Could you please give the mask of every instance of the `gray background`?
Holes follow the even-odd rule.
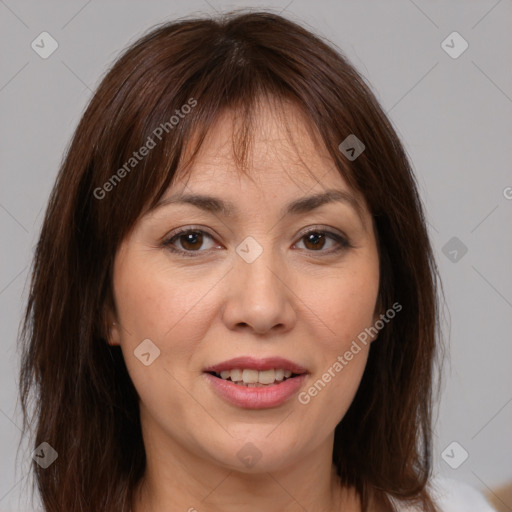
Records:
[[[512,79],[512,0],[450,1],[403,0],[369,1],[288,0],[280,2],[162,1],[0,1],[0,34],[2,51],[0,83],[1,135],[1,165],[0,212],[1,239],[0,304],[2,350],[0,360],[0,511],[25,510],[27,458],[23,451],[15,465],[20,421],[17,409],[16,381],[18,362],[16,341],[18,325],[27,290],[28,271],[44,210],[64,151],[81,114],[100,78],[120,51],[154,24],[191,14],[205,14],[237,7],[269,7],[309,26],[314,31],[334,42],[366,77],[397,130],[412,161],[427,210],[430,232],[444,283],[449,314],[444,328],[450,347],[435,435],[436,471],[496,495],[504,510],[512,510],[512,506],[499,487],[512,481],[512,313],[512,187]],[[30,46],[42,31],[48,31],[60,46],[48,59],[42,59]],[[458,469],[452,469],[440,455],[452,441],[457,441],[470,455]],[[470,44],[462,55],[454,60],[443,49],[440,43],[455,30]],[[443,248],[453,236],[468,248],[466,254],[453,262],[453,247]]]

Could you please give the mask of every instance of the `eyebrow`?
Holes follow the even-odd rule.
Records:
[[[361,204],[353,195],[346,191],[335,189],[329,189],[324,192],[297,199],[285,205],[281,211],[281,216],[290,215],[297,215],[307,213],[329,203],[340,202],[351,206],[356,212],[364,226],[366,225]],[[213,196],[200,194],[175,194],[159,201],[153,209],[155,209],[172,204],[190,204],[208,212],[229,217],[237,216],[238,210],[234,204]]]

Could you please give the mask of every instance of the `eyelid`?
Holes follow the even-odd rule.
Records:
[[[192,231],[198,231],[203,232],[209,235],[210,237],[215,238],[215,235],[210,232],[209,228],[201,225],[197,225],[191,224],[193,225],[188,225],[175,229],[168,233],[163,237],[163,243],[167,242],[178,235]]]

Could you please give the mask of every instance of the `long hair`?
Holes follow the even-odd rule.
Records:
[[[128,374],[120,349],[107,344],[106,309],[115,310],[112,288],[112,268],[118,246],[143,213],[156,204],[184,164],[193,160],[205,137],[222,112],[235,111],[240,122],[233,144],[242,170],[251,139],[251,124],[258,101],[292,102],[301,111],[330,153],[335,166],[350,186],[365,197],[376,226],[380,263],[379,302],[383,311],[398,301],[404,309],[380,331],[379,339],[372,344],[365,372],[353,403],[335,431],[333,460],[342,482],[356,487],[365,511],[373,500],[417,502],[426,512],[436,510],[426,487],[431,469],[431,425],[433,376],[438,338],[438,277],[415,179],[403,146],[369,86],[339,50],[296,23],[269,12],[232,12],[213,19],[183,19],[158,26],[128,48],[105,75],[80,120],[62,164],[50,198],[34,258],[28,302],[21,329],[22,361],[20,392],[26,431],[33,431],[34,446],[47,441],[60,455],[47,470],[34,463],[35,480],[46,512],[129,511],[135,487],[143,475],[146,463],[139,416],[138,396]],[[351,162],[338,147],[352,133],[365,144],[365,151]]]

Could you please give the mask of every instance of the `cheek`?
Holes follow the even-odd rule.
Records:
[[[321,282],[316,281],[315,287],[309,287],[310,291],[303,297],[308,297],[307,304],[317,317],[317,324],[324,335],[316,337],[323,346],[323,352],[331,361],[334,354],[342,354],[349,349],[353,340],[367,328],[373,324],[376,304],[378,295],[379,281],[378,268],[375,264],[339,272],[337,276]],[[314,283],[314,279],[310,284]]]
[[[217,279],[212,275],[199,278],[196,273],[169,271],[168,267],[156,264],[144,264],[135,258],[119,266],[115,279],[115,293],[118,315],[125,328],[125,336],[128,332],[132,338],[153,338],[164,346],[169,343],[174,343],[184,338],[178,334],[186,330],[188,345],[208,323],[204,320],[208,317],[208,294],[215,285]]]
[[[346,413],[356,393],[366,365],[369,348],[360,343],[356,354],[352,354],[349,361],[344,355],[346,351],[333,357],[326,366],[313,377],[305,388],[303,393],[299,398],[299,402],[312,412],[316,410],[319,415],[323,415],[328,429],[336,425]]]
[[[115,267],[114,282],[114,291],[119,322],[122,327],[120,342],[125,362],[131,379],[145,407],[164,425],[169,411],[185,417],[184,404],[190,403],[190,399],[183,387],[192,374],[194,355],[211,322],[208,311],[214,311],[208,301],[213,294],[209,293],[219,279],[206,276],[199,280],[186,272],[169,272],[169,268],[137,258],[136,253],[131,254]],[[146,366],[135,354],[142,341],[150,339],[159,351],[157,357],[150,356],[150,364]],[[196,412],[197,420],[200,421],[200,413]],[[189,410],[189,416],[194,414]]]
[[[115,269],[114,288],[118,318],[122,327],[120,342],[128,372],[143,402],[154,406],[157,411],[160,405],[153,402],[156,397],[167,397],[169,407],[179,410],[181,393],[180,383],[186,383],[194,373],[195,355],[211,324],[210,312],[214,315],[214,309],[211,304],[214,288],[219,276],[204,276],[200,279],[187,272],[171,272],[160,264],[145,262],[133,258],[127,258]],[[159,350],[159,354],[149,366],[145,366],[135,355],[142,340],[150,339]]]
[[[317,362],[314,373],[309,380],[308,384],[298,398],[304,409],[304,414],[312,418],[321,418],[315,435],[320,439],[334,429],[347,412],[355,396],[365,369],[370,348],[370,342],[361,342],[358,337],[367,328],[371,326],[378,287],[371,281],[365,282],[359,279],[346,279],[338,281],[334,281],[328,289],[311,297],[310,308],[321,313],[321,321],[314,337],[316,344],[316,356]]]
[[[309,291],[307,305],[317,318],[314,323],[317,330],[311,333],[316,342],[318,364],[313,375],[299,400],[312,416],[321,416],[323,423],[322,431],[332,429],[343,417],[351,404],[359,386],[366,364],[370,348],[370,338],[364,331],[373,325],[379,284],[378,261],[374,258],[364,265],[347,268],[336,273],[336,277],[323,281],[313,278],[309,284],[316,283],[313,294]]]

